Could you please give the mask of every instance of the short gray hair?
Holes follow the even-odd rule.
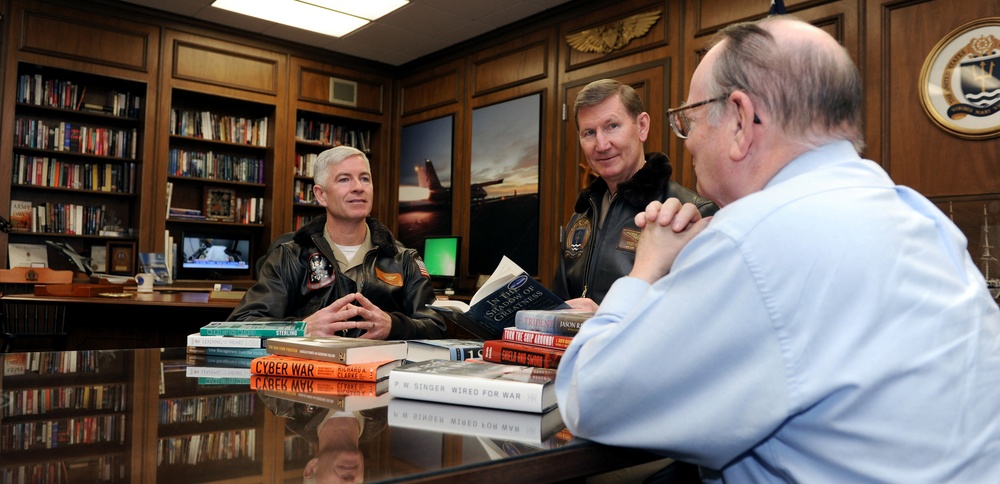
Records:
[[[862,82],[857,68],[842,45],[839,50],[817,49],[813,43],[779,45],[769,28],[771,22],[788,21],[787,17],[776,17],[755,22],[741,23],[728,26],[717,33],[712,45],[725,41],[707,84],[708,99],[727,96],[736,91],[743,91],[755,102],[761,103],[777,125],[808,147],[814,147],[836,139],[850,140],[859,152],[864,148],[862,124]],[[725,103],[715,103],[710,109],[709,123],[717,124],[725,109]]]
[[[338,146],[324,151],[318,155],[313,168],[313,180],[316,185],[323,186],[328,175],[328,167],[337,165],[347,158],[354,156],[360,156],[364,161],[369,172],[371,171],[370,162],[365,153],[355,148],[347,146]]]

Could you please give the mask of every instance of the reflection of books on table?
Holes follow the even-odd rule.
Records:
[[[435,359],[464,360],[470,358],[476,358],[481,355],[484,341],[468,339],[418,339],[407,341],[407,353],[406,360],[410,362],[424,361]]]
[[[389,392],[398,397],[455,404],[540,413],[557,405],[554,387],[556,370],[514,365],[504,365],[485,362],[441,360],[428,361],[408,364],[392,370],[389,377]]]
[[[251,376],[251,372],[249,367],[235,367],[213,366],[192,366],[188,365],[186,369],[186,376],[190,377],[229,378],[238,378],[244,380],[248,383]]]
[[[528,274],[505,255],[490,277],[475,294],[470,301],[470,309],[464,312],[448,307],[429,305],[431,309],[437,311],[465,330],[485,340],[500,339],[504,328],[513,325],[516,313],[520,310],[569,308],[565,302]]]
[[[379,361],[400,360],[406,358],[407,346],[405,341],[392,341],[330,336],[328,337],[292,337],[272,338],[267,340],[266,345],[269,353],[273,354],[333,362],[346,365]]]
[[[276,392],[318,394],[348,396],[366,396],[370,397],[379,396],[388,392],[388,378],[375,382],[298,378],[253,374],[250,380],[250,389],[255,390],[264,390]]]
[[[539,443],[544,442],[564,427],[559,411],[555,408],[544,413],[532,413],[431,402],[399,398],[389,401],[388,422],[391,427],[402,427],[428,431]]]
[[[314,392],[291,392],[261,389],[257,392],[263,397],[274,397],[292,401],[332,409],[338,411],[351,412],[386,406],[392,398],[391,394],[387,392],[373,395],[341,394]],[[250,383],[253,385],[253,378]]]

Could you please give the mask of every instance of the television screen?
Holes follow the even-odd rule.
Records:
[[[427,237],[424,241],[424,249],[423,258],[428,272],[432,277],[445,278],[454,278],[458,276],[458,272],[460,241],[460,236],[441,236],[439,237]]]
[[[182,279],[223,279],[250,274],[251,241],[249,236],[230,235],[219,235],[207,233],[184,232],[181,239],[180,256],[180,265],[178,273],[178,277]]]

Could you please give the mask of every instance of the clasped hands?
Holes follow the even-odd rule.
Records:
[[[305,320],[307,324],[306,332],[311,336],[332,336],[344,331],[357,328],[366,331],[358,338],[385,340],[391,331],[391,317],[360,293],[352,293],[338,299],[329,305],[309,316]],[[360,321],[351,319],[360,316]]]
[[[635,223],[642,231],[637,247],[633,269],[628,276],[642,279],[651,284],[668,273],[678,254],[689,241],[707,226],[711,217],[702,218],[697,206],[691,203],[683,204],[676,198],[671,198],[662,203],[655,201],[648,204],[646,210],[635,215]]]

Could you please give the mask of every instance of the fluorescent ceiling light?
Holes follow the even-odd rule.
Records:
[[[254,0],[216,0],[211,6],[277,23],[336,37],[341,37],[406,4],[409,0],[371,0],[350,2],[337,0]]]

